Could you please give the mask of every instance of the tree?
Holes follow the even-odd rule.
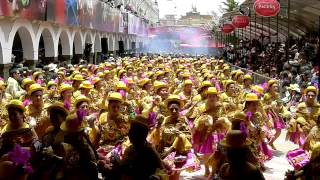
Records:
[[[235,0],[224,0],[226,1],[222,2],[222,7],[221,5],[220,9],[223,14],[226,13],[234,11],[239,8],[239,2],[238,2]]]

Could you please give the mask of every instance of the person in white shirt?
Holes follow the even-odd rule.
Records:
[[[20,78],[20,73],[18,69],[12,69],[10,73],[10,77],[8,78],[6,92],[7,93],[11,95],[13,99],[18,99],[23,95],[27,93],[20,87],[20,86],[17,80]]]

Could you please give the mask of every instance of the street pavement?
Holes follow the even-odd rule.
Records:
[[[283,180],[284,178],[285,172],[290,169],[294,169],[289,164],[286,158],[286,153],[289,151],[297,148],[297,146],[292,143],[288,141],[285,141],[286,131],[282,131],[280,137],[276,140],[274,144],[277,149],[276,151],[273,151],[273,157],[270,161],[266,162],[266,171],[264,172],[264,176],[266,180]],[[181,174],[180,179],[183,180],[207,180],[205,179],[207,178],[203,177],[204,173],[204,167],[202,166],[201,170],[191,173],[184,171]]]

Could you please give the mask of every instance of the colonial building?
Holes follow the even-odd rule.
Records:
[[[7,77],[10,68],[15,61],[23,63],[31,68],[35,66],[40,59],[46,62],[57,61],[69,63],[76,57],[82,58],[87,54],[87,60],[92,64],[104,58],[102,54],[123,52],[135,49],[142,48],[148,40],[148,28],[158,20],[159,12],[155,3],[150,0],[138,0],[138,2],[131,0],[146,11],[143,16],[135,14],[131,11],[121,9],[121,7],[99,0],[70,0],[42,1],[42,4],[37,1],[29,1],[26,6],[16,5],[17,1],[1,0],[0,3],[0,76]]]

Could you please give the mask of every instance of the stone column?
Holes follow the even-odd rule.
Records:
[[[0,76],[4,78],[6,81],[10,75],[9,72],[9,71],[12,65],[12,63],[8,63],[10,64],[0,64]]]
[[[101,53],[102,52],[96,52],[95,55],[95,59],[94,64],[98,64],[102,62]]]

